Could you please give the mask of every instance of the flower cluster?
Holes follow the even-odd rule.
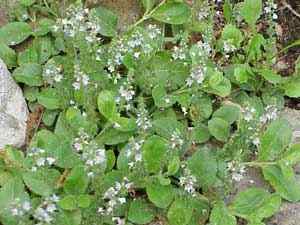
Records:
[[[90,79],[88,75],[82,71],[79,65],[77,64],[75,64],[74,67],[74,74],[75,80],[72,85],[73,86],[75,90],[80,90],[82,86],[85,87],[89,84]]]
[[[191,87],[193,83],[195,83],[199,85],[200,84],[202,84],[205,78],[206,70],[207,72],[207,67],[205,65],[201,66],[202,65],[198,66],[192,69],[190,76],[187,78],[186,83],[188,87]]]
[[[227,164],[227,169],[230,173],[233,180],[238,182],[242,180],[246,172],[246,170],[245,166],[241,165],[239,165],[236,161],[232,161],[228,163]]]
[[[198,85],[203,83],[206,74],[207,68],[206,64],[207,60],[211,55],[212,54],[212,50],[210,44],[206,42],[199,41],[196,45],[193,46],[193,51],[190,51],[190,56],[195,59],[196,59],[197,63],[192,67],[190,76],[187,78],[186,82],[189,87],[194,83],[198,84]]]
[[[106,164],[106,153],[105,149],[101,148],[99,148],[97,144],[91,140],[91,139],[88,134],[85,133],[83,129],[79,131],[79,137],[75,138],[73,143],[73,147],[78,154],[79,154],[82,161],[83,161],[85,165],[85,169],[88,173],[88,177],[93,177],[98,170],[102,168],[100,167]]]
[[[148,116],[148,112],[144,107],[140,109],[139,110],[137,114],[137,118],[136,123],[139,129],[140,129],[145,132],[146,131],[153,126],[152,125],[150,118]]]
[[[233,44],[231,40],[227,40],[223,42],[223,48],[225,55],[226,58],[229,58],[231,53],[235,52],[237,49],[235,45]]]
[[[51,196],[46,198],[45,199],[35,210],[33,216],[38,222],[36,225],[51,224],[54,220],[55,213],[56,213],[58,209],[57,204],[58,200],[59,202],[59,197],[55,194]]]
[[[175,132],[174,130],[171,136],[170,143],[172,149],[179,148],[181,148],[182,147],[184,143],[184,138],[183,140],[182,135],[180,131],[179,130],[175,130]]]
[[[105,206],[103,207],[99,207],[98,209],[98,213],[100,213],[102,215],[113,215],[114,211],[115,208],[119,205],[125,204],[126,202],[126,198],[123,196],[126,196],[127,192],[132,188],[133,183],[129,182],[129,181],[125,176],[123,180],[120,184],[120,182],[115,182],[115,185],[111,187],[103,194],[103,198],[105,201]]]
[[[48,166],[52,166],[55,163],[56,159],[52,157],[48,156],[47,155],[45,150],[40,148],[34,148],[36,147],[29,149],[28,154],[26,155],[32,159],[33,163],[33,165],[31,169],[33,171],[38,171],[36,170],[40,167]]]
[[[187,57],[188,51],[188,47],[186,43],[185,42],[181,42],[183,43],[179,46],[174,46],[172,54],[172,58],[175,60],[185,60]]]
[[[132,106],[132,101],[134,97],[135,94],[134,87],[131,82],[130,79],[127,79],[119,88],[119,98],[118,96],[116,100],[119,104],[122,100],[125,101],[126,105],[125,104],[126,110],[130,110]]]
[[[278,19],[277,10],[277,4],[272,1],[274,0],[267,0],[266,2],[265,0],[264,12],[265,14],[274,20],[277,20]]]
[[[192,174],[190,170],[184,165],[182,166],[183,170],[183,175],[179,178],[179,182],[180,186],[182,186],[186,192],[190,193],[193,196],[197,195],[196,194],[196,186],[197,180],[195,176],[193,175]]]
[[[92,14],[89,15],[90,10],[87,8],[84,9],[81,5],[72,5],[67,9],[66,14],[66,16],[62,19],[58,19],[56,25],[52,28],[56,32],[61,31],[63,32],[65,36],[74,38],[78,34],[84,34],[84,36],[85,40],[89,43],[96,43],[102,40],[99,36],[98,38],[101,28],[98,22],[98,18]]]
[[[112,73],[116,72],[118,67],[123,64],[123,60],[125,55],[132,54],[135,59],[139,59],[142,54],[148,55],[154,51],[154,47],[149,43],[149,39],[154,40],[159,37],[162,33],[160,28],[156,25],[151,24],[146,27],[146,31],[144,32],[138,29],[133,32],[127,37],[122,37],[114,41],[111,46],[108,50],[108,54],[111,55],[107,62],[107,67],[109,72]],[[98,52],[98,58],[102,58],[99,54],[107,54],[103,52]]]
[[[131,138],[129,143],[126,149],[126,157],[131,160],[130,161],[128,164],[130,168],[134,168],[136,165],[138,163],[142,161],[142,146],[144,142],[144,140],[141,140],[137,141],[133,138]]]
[[[30,211],[32,207],[30,202],[26,200],[24,201],[22,201],[18,198],[16,198],[12,204],[10,206],[10,211],[13,216],[21,217],[23,216]]]
[[[277,119],[279,112],[277,107],[272,105],[270,105],[265,108],[265,112],[264,113],[259,119],[261,123],[266,124],[268,122],[270,122],[276,119]]]
[[[62,67],[61,66],[57,66],[55,62],[53,60],[49,60],[45,65],[43,70],[43,74],[44,80],[46,80],[48,84],[52,85],[56,82],[58,83],[62,81],[63,79]]]
[[[197,15],[197,19],[200,21],[202,21],[208,18],[209,18],[209,17],[211,13],[209,3],[208,1],[203,1],[203,4],[201,6]]]
[[[256,112],[255,108],[249,107],[248,106],[242,109],[243,116],[243,119],[248,122],[249,122],[255,119],[255,116]]]

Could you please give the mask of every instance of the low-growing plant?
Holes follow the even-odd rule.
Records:
[[[263,225],[266,218],[270,217],[278,211],[282,200],[296,202],[300,200],[300,190],[292,167],[300,161],[300,144],[291,144],[293,134],[288,122],[279,115],[284,106],[284,97],[300,97],[300,63],[296,65],[294,75],[282,77],[275,68],[277,58],[276,37],[276,4],[271,0],[245,0],[238,3],[228,0],[221,1],[141,0],[140,4],[144,7],[144,15],[134,24],[127,27],[125,32],[120,33],[118,29],[118,15],[102,6],[88,7],[87,2],[75,1],[20,0],[11,14],[11,22],[0,28],[0,56],[11,70],[15,80],[22,84],[25,96],[32,111],[40,104],[43,108],[41,123],[25,152],[8,146],[0,153],[0,220],[3,225],[53,224],[58,225],[126,224],[215,225],[237,225],[237,217],[246,220],[248,225]],[[232,195],[234,184],[242,180],[249,167],[257,167],[272,188],[268,190],[255,186]],[[23,50],[16,52],[14,47],[25,42]]]

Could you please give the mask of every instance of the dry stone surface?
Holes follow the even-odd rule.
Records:
[[[21,88],[16,84],[11,75],[3,61],[0,58],[0,149],[7,145],[12,145],[17,147],[21,147],[25,143],[26,129],[26,123],[28,115],[28,111],[27,107]]]

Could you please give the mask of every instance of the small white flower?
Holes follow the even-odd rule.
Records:
[[[53,163],[57,160],[56,159],[51,157],[47,157],[46,159],[49,165],[55,164]]]
[[[37,166],[39,166],[40,167],[45,165],[46,159],[44,158],[39,158],[39,160],[38,158],[36,162]]]

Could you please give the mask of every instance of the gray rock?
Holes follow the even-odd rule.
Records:
[[[293,130],[293,143],[300,143],[300,110],[291,109],[289,108],[285,108],[285,110],[281,113],[281,117],[287,119],[289,122]]]
[[[300,225],[300,203],[294,203],[288,202],[283,200],[282,205],[278,213],[277,213],[271,218],[266,221],[266,225]],[[248,168],[242,180],[234,184],[234,189],[233,194],[230,198],[230,200],[234,199],[235,194],[244,190],[251,187],[261,187],[266,189],[272,192],[272,189],[268,183],[264,181],[263,176],[260,169],[256,168]],[[293,132],[293,143],[300,143],[300,110],[296,110],[288,108],[285,108],[281,114],[280,117],[288,120],[292,128]],[[296,173],[300,175],[300,164],[294,168]],[[300,176],[296,175],[297,179],[300,183]]]
[[[6,66],[0,58],[0,149],[7,145],[12,145],[17,147],[21,147],[25,144],[26,130],[26,123],[28,116],[28,111],[27,107],[21,88],[16,84]]]
[[[298,203],[290,203],[284,202],[281,207],[279,212],[274,216],[273,216],[267,224],[268,225],[299,225],[300,223],[300,204]]]

